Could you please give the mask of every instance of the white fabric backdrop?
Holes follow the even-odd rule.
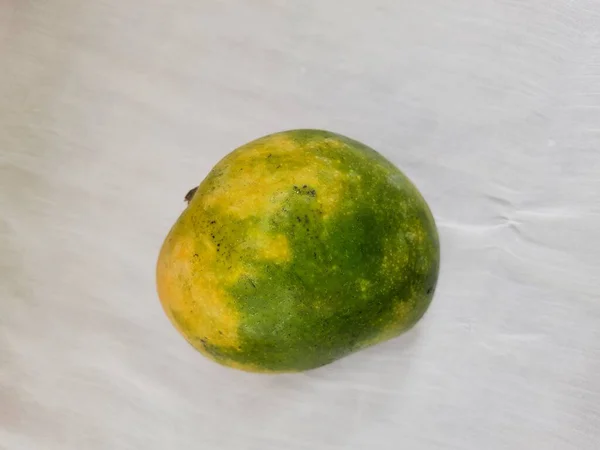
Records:
[[[203,0],[0,0],[0,450],[234,449],[263,450],[404,449],[556,449],[597,450],[600,443],[600,0],[379,0],[365,1]],[[226,152],[263,134],[299,126],[323,128],[349,135],[378,149],[407,173],[429,201],[440,227],[443,266],[436,296],[425,319],[410,333],[321,369],[299,375],[259,376],[221,368],[198,355],[173,329],[160,308],[154,288],[154,266],[160,242],[183,207],[182,197]]]

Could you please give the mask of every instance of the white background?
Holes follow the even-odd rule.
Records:
[[[0,446],[1,450],[242,449],[246,450],[551,449],[595,450],[600,448],[600,1],[578,0],[337,0],[285,1],[267,0],[0,0]],[[222,368],[202,357],[179,336],[163,314],[155,292],[154,267],[160,243],[184,206],[183,197],[223,155],[245,142],[271,132],[298,127],[326,128],[365,142],[395,162],[421,189],[438,221],[442,245],[442,268],[437,293],[428,314],[409,334],[305,374],[275,376],[253,375]]]

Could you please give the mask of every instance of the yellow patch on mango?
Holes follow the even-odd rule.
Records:
[[[336,210],[349,176],[337,169],[333,161],[315,154],[308,146],[300,146],[287,136],[273,136],[268,139],[253,142],[234,151],[219,162],[215,168],[224,174],[210,192],[206,192],[201,185],[202,200],[205,207],[215,207],[238,218],[243,219],[253,216],[260,217],[271,214],[279,209],[283,200],[290,195],[294,195],[293,187],[308,186],[316,191],[316,200],[320,205],[323,215],[327,216]],[[269,162],[269,158],[281,158],[281,163],[278,168]]]
[[[237,347],[238,341],[239,313],[232,307],[232,300],[225,290],[224,285],[231,281],[232,273],[239,277],[242,272],[241,267],[229,272],[217,271],[215,266],[216,250],[214,245],[208,237],[202,236],[199,241],[195,241],[185,233],[185,226],[178,225],[169,235],[161,250],[157,267],[157,289],[164,310],[177,329],[196,347],[202,350],[200,343],[203,341],[212,345],[228,347]]]
[[[285,235],[281,234],[273,236],[260,231],[256,231],[251,234],[249,240],[255,248],[260,258],[277,262],[285,262],[290,260],[291,254],[288,239]]]

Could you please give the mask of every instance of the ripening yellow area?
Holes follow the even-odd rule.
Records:
[[[234,284],[242,277],[253,273],[239,258],[228,259],[228,270],[224,270],[217,260],[218,255],[217,248],[210,236],[192,233],[191,222],[186,218],[190,212],[186,211],[170,232],[161,249],[157,266],[157,287],[160,300],[164,310],[172,323],[185,339],[204,355],[226,366],[250,372],[272,372],[259,366],[223,358],[218,359],[204,348],[203,342],[222,348],[238,349],[239,343],[238,329],[240,322],[240,317],[226,288]],[[258,258],[280,262],[288,261],[291,256],[288,240],[283,234],[272,236],[258,230],[252,232],[247,240],[253,246]]]
[[[271,235],[256,229],[250,232],[248,241],[251,242],[261,259],[277,262],[288,262],[291,258],[291,251],[289,247],[289,242],[287,237],[283,234]]]
[[[233,308],[231,298],[224,288],[227,284],[235,281],[243,272],[241,266],[231,271],[214,271],[217,252],[214,243],[208,238],[192,239],[185,221],[181,221],[173,229],[165,241],[161,250],[157,266],[157,284],[158,294],[164,309],[169,318],[182,335],[199,350],[203,350],[200,344],[201,339],[213,345],[228,347],[235,347],[238,343],[238,328],[240,320],[237,310]]]
[[[253,216],[262,216],[271,214],[281,207],[281,201],[293,192],[293,186],[308,186],[316,191],[315,200],[319,203],[325,217],[335,211],[341,198],[348,175],[336,168],[332,160],[318,155],[308,146],[301,146],[288,136],[282,135],[275,135],[264,139],[250,143],[236,150],[220,161],[216,168],[223,171],[223,175],[210,192],[202,192],[202,202],[207,207],[214,207],[241,219]],[[329,146],[343,145],[332,139]],[[202,185],[199,190],[205,190]]]
[[[195,230],[190,218],[195,212],[188,209],[184,212],[167,237],[160,252],[157,267],[157,286],[158,294],[164,310],[175,327],[190,343],[208,357],[202,342],[215,346],[237,349],[239,342],[238,330],[241,319],[227,288],[237,283],[239,279],[253,274],[252,265],[238,257],[231,256],[224,260],[218,260],[219,255],[217,245],[207,232]],[[257,228],[248,232],[245,243],[257,259],[268,260],[283,263],[291,260],[291,251],[287,237],[282,234],[273,235]]]

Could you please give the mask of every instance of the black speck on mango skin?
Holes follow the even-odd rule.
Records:
[[[439,272],[440,251],[436,225],[427,204],[415,187],[396,167],[374,150],[347,137],[321,130],[292,130],[263,137],[236,150],[219,162],[199,187],[192,201],[170,233],[171,238],[199,241],[189,253],[191,261],[186,272],[178,272],[183,296],[192,306],[190,310],[203,312],[203,292],[190,287],[201,273],[209,272],[219,285],[210,288],[222,294],[222,300],[235,319],[230,341],[222,340],[222,330],[212,338],[198,331],[209,329],[207,305],[205,316],[182,315],[182,310],[169,309],[169,298],[163,293],[161,299],[171,319],[192,345],[219,363],[250,371],[278,372],[301,371],[322,366],[367,346],[395,337],[413,326],[425,313],[433,297]],[[159,264],[170,267],[182,264],[173,260],[175,251],[165,251]],[[216,251],[205,257],[213,244]]]

